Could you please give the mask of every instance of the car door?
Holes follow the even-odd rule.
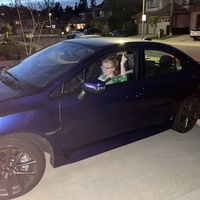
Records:
[[[83,76],[82,72],[77,74],[65,83],[66,90],[65,94],[59,97],[60,105],[60,114],[61,122],[62,134],[66,149],[70,149],[95,142],[115,136],[121,134],[138,129],[142,127],[142,116],[141,112],[142,108],[143,92],[143,88],[141,84],[141,80],[132,80],[120,83],[106,85],[105,90],[102,94],[97,94],[89,93],[85,99],[81,100],[77,99],[80,93],[80,90],[70,90],[70,84],[76,85],[75,83],[77,79],[81,79]]]
[[[149,48],[144,50],[144,66],[143,75],[144,97],[144,122],[146,126],[153,125],[165,124],[169,125],[169,122],[172,118],[178,108],[179,103],[188,96],[189,92],[187,90],[188,74],[186,70],[184,70],[185,61],[181,58],[176,57],[175,52],[172,53],[166,50]]]
[[[140,128],[142,123],[141,116],[142,118],[141,111],[142,107],[143,89],[141,85],[136,81],[131,81],[122,83],[114,84],[107,86],[103,94],[89,94],[85,100],[78,100],[78,92],[73,92],[62,97],[60,97],[60,106],[61,122],[63,137],[66,145],[69,149],[84,145],[95,142],[120,134]]]

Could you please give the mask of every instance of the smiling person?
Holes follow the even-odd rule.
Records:
[[[98,79],[103,81],[107,83],[105,84],[111,84],[121,82],[127,81],[127,77],[126,72],[124,65],[127,60],[127,59],[123,54],[122,57],[120,64],[120,73],[118,76],[118,64],[117,60],[110,58],[105,58],[102,62],[102,67],[101,65],[102,73]]]

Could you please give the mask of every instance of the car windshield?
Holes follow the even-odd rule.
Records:
[[[42,50],[37,52],[30,56],[19,62],[15,65],[8,69],[8,72],[18,79],[22,80],[31,85],[41,88],[52,82],[60,76],[65,73],[71,69],[83,60],[95,52],[97,52],[95,48],[87,46],[80,44],[76,44],[64,42],[60,42],[60,43],[50,46]]]

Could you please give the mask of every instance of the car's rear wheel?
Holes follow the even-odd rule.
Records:
[[[17,197],[29,192],[32,188],[36,186],[41,179],[44,173],[45,169],[45,156],[43,151],[31,140],[25,137],[16,135],[5,136],[0,138],[0,199],[9,199]]]
[[[200,104],[198,99],[194,97],[189,97],[191,98],[186,99],[181,105],[178,111],[174,121],[173,128],[175,130],[182,133],[185,133],[191,130],[195,125],[199,117],[199,114]]]

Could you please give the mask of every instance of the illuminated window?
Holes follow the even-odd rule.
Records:
[[[95,11],[94,14],[94,18],[98,18],[103,17],[103,15],[102,11]]]
[[[184,5],[189,5],[193,4],[193,0],[183,0],[182,3]]]
[[[148,3],[148,8],[153,8],[158,7],[158,0],[149,0]]]

